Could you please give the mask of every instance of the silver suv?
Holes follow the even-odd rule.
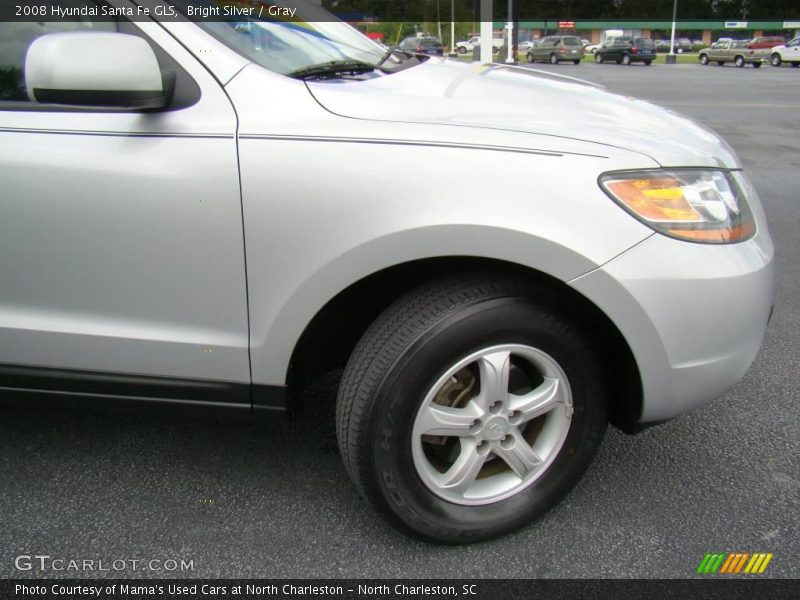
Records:
[[[191,2],[113,0],[116,9],[149,7],[151,18],[1,23],[0,199],[0,395],[14,400],[70,403],[80,396],[105,405],[156,403],[275,416],[298,412],[304,385],[320,374],[342,369],[335,424],[346,468],[365,500],[400,529],[429,541],[464,542],[497,536],[528,523],[567,493],[590,465],[609,422],[631,433],[718,398],[744,375],[759,349],[773,302],[773,248],[758,197],[729,146],[710,130],[661,108],[573,80],[503,65],[473,65],[384,49],[312,4],[301,3],[294,20],[193,22],[154,15],[191,7]]]

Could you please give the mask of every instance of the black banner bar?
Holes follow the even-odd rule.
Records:
[[[313,599],[376,600],[420,599],[433,600],[465,600],[568,599],[572,600],[659,599],[687,599],[692,598],[738,600],[797,598],[800,593],[798,580],[779,580],[750,577],[716,577],[688,580],[498,580],[476,579],[450,580],[384,580],[380,579],[310,580],[182,580],[62,579],[0,580],[0,598],[24,600],[83,600],[91,598],[107,600],[190,600],[203,599],[252,600],[309,600]]]

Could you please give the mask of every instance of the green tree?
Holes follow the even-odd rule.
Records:
[[[0,100],[13,101],[22,101],[27,100],[27,95],[24,88],[23,75],[21,68],[10,66],[8,67],[0,67]]]

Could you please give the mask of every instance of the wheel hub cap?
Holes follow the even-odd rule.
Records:
[[[461,505],[479,505],[497,502],[515,495],[541,477],[556,458],[568,433],[572,416],[572,396],[565,373],[551,356],[533,347],[515,344],[489,347],[478,351],[450,366],[427,393],[416,416],[412,433],[412,456],[417,475],[431,491],[445,500]]]
[[[489,420],[482,432],[482,436],[485,440],[494,441],[499,440],[504,437],[505,437],[509,429],[509,424],[506,418],[502,417],[496,417],[490,420]]]

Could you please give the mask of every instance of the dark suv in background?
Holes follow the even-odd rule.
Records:
[[[656,57],[656,52],[654,42],[648,38],[634,37],[620,37],[614,39],[612,43],[604,46],[598,49],[595,54],[595,62],[600,63],[613,61],[619,64],[623,64],[628,65],[634,62],[642,62],[646,65],[650,65]]]
[[[398,47],[400,50],[420,54],[434,55],[443,56],[443,46],[441,41],[435,37],[417,37],[413,36],[403,39]]]
[[[576,65],[580,63],[583,57],[584,51],[584,47],[580,38],[576,36],[548,36],[543,38],[530,49],[527,54],[527,59],[530,64],[538,60],[547,61],[553,64],[563,61],[571,61]]]

